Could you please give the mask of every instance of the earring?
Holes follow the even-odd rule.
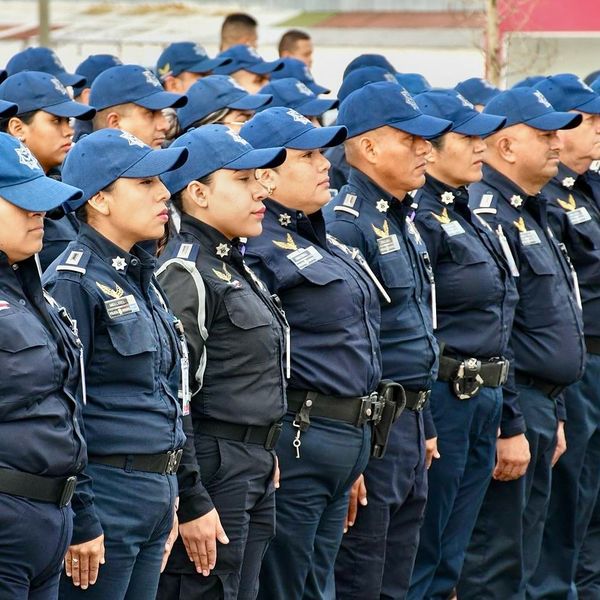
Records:
[[[19,135],[18,140],[23,143],[25,140],[24,136],[20,136]]]
[[[274,186],[268,185],[266,189],[269,196],[271,196],[274,191],[275,191],[276,187],[277,186]]]

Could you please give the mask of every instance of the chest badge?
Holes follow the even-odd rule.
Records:
[[[524,233],[526,230],[526,226],[523,217],[520,217],[517,221],[513,221],[513,224],[517,229],[520,233]]]
[[[560,199],[557,199],[558,203],[564,210],[568,212],[572,211],[576,209],[576,202],[572,194],[568,194],[568,200],[564,201]]]
[[[446,205],[449,205],[454,203],[455,197],[453,193],[449,191],[445,191],[447,192],[442,193],[440,197],[441,202]]]
[[[116,257],[112,259],[112,263],[111,263],[113,268],[118,271],[124,271],[127,265],[127,264],[126,260],[122,257]]]
[[[228,256],[230,250],[229,246],[225,243],[220,243],[216,248],[216,254],[221,258]]]
[[[446,224],[450,223],[450,218],[448,214],[447,208],[444,207],[440,215],[438,215],[432,211],[431,213],[434,218],[440,223],[442,224]]]
[[[518,208],[523,204],[523,200],[521,196],[516,194],[510,197],[510,203],[513,207]]]
[[[0,311],[10,309],[10,305],[7,301],[1,300],[0,301]]]
[[[291,223],[291,217],[288,213],[283,213],[279,215],[278,220],[281,226],[286,227],[290,225]]]
[[[122,298],[124,294],[124,290],[117,284],[115,284],[115,288],[113,289],[107,285],[99,282],[96,282],[97,287],[106,295],[111,298],[116,299]]]
[[[572,177],[565,177],[561,182],[562,184],[565,188],[570,189],[573,187],[575,183],[575,179]]]
[[[398,238],[396,234],[390,234],[388,219],[384,219],[383,225],[380,229],[373,224],[371,225],[377,237],[377,244],[381,255],[388,254],[400,250],[400,246]]]
[[[389,208],[389,204],[386,200],[382,199],[380,199],[376,204],[376,208],[379,212],[384,213],[386,213]]]
[[[287,250],[298,250],[297,246],[290,233],[287,233],[285,241],[279,241],[273,240],[273,244],[278,247]]]
[[[242,287],[240,282],[236,279],[234,280],[230,271],[228,271],[226,263],[222,263],[222,270],[220,271],[216,269],[212,269],[213,273],[222,281],[234,287],[238,288]]]

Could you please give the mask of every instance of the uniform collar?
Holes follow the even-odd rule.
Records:
[[[362,203],[367,203],[373,206],[379,212],[384,215],[388,214],[391,211],[400,206],[409,205],[410,201],[406,199],[402,200],[398,200],[395,196],[387,192],[374,182],[365,174],[359,170],[351,166],[348,180],[348,184],[357,190],[359,193]]]
[[[426,181],[422,189],[432,195],[441,206],[451,209],[455,206],[463,207],[468,206],[468,193],[466,187],[462,186],[457,188],[449,186],[426,173]]]
[[[561,162],[558,167],[558,171],[557,175],[553,178],[555,182],[559,184],[566,192],[571,191],[582,181],[582,176],[576,172],[571,169]]]
[[[238,238],[230,240],[215,228],[184,212],[181,216],[181,234],[186,233],[192,235],[209,254],[222,262],[231,263],[233,258],[241,259],[242,246]]]
[[[268,199],[264,202],[267,209],[267,214],[270,220],[276,221],[283,229],[294,232],[305,238],[317,243],[323,247],[327,247],[325,222],[321,211],[308,215],[302,211],[289,208],[272,199]]]
[[[524,191],[514,182],[498,171],[488,165],[484,165],[483,170],[483,182],[492,186],[501,192],[501,197],[513,208],[520,213],[524,208],[528,204],[539,202],[541,198],[540,194],[533,196],[529,195]]]

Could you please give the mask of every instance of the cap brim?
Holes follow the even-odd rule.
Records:
[[[187,148],[171,148],[149,151],[143,158],[123,172],[120,176],[128,178],[135,178],[154,177],[181,167],[186,162],[189,153]]]
[[[303,150],[307,150],[330,147],[336,146],[344,142],[347,137],[348,132],[345,126],[332,126],[328,127],[316,127],[301,134],[289,142],[286,147],[293,149]]]
[[[256,110],[270,103],[271,103],[273,96],[269,94],[250,94],[242,96],[240,99],[227,104],[227,108],[239,110]]]
[[[222,66],[232,63],[232,58],[223,57],[225,58],[215,58],[211,59],[209,58],[199,61],[190,67],[183,70],[194,73],[206,73],[211,72],[215,69]]]
[[[284,163],[286,158],[286,148],[276,147],[275,148],[257,149],[251,150],[234,160],[226,164],[223,168],[231,170],[239,170],[261,168],[274,168]]]
[[[150,110],[161,110],[167,108],[181,108],[187,104],[188,100],[187,96],[163,91],[158,91],[147,96],[135,100],[131,100],[132,103],[139,105]]]
[[[506,118],[498,116],[478,113],[478,114],[470,118],[457,126],[453,127],[451,131],[464,135],[485,137],[502,129],[506,122]]]
[[[336,108],[339,106],[339,102],[337,98],[325,99],[314,98],[316,99],[311,99],[304,103],[297,105],[294,109],[301,114],[308,117],[319,116],[328,111]]]
[[[83,120],[89,120],[93,118],[96,113],[96,109],[92,107],[79,103],[71,101],[66,101],[51,106],[47,106],[43,108],[44,111],[59,117],[71,117]]]
[[[0,69],[0,83],[2,83],[8,76],[8,74],[6,70],[2,69]]]
[[[0,100],[0,117],[5,118],[9,118],[16,115],[18,112],[18,105],[14,103],[2,100]]]
[[[449,131],[452,126],[452,122],[432,116],[422,114],[415,117],[401,121],[389,123],[382,123],[380,126],[388,125],[394,128],[408,133],[414,135],[428,139],[437,137]]]
[[[22,183],[2,188],[0,188],[0,196],[15,205],[29,211],[47,211],[55,208],[65,203],[74,202],[82,198],[83,192],[79,189],[64,183],[48,177],[44,175],[40,175],[39,177]]]
[[[600,114],[600,96],[591,100],[581,105],[574,108],[574,110],[584,112],[590,114]]]
[[[84,76],[77,74],[72,74],[65,72],[55,75],[58,80],[65,86],[80,86],[85,85],[87,80]]]
[[[555,112],[545,114],[534,118],[524,122],[527,125],[539,130],[548,131],[571,129],[577,127],[581,122],[583,118],[581,114],[555,111]]]
[[[311,91],[317,95],[322,94],[328,94],[332,91],[329,89],[319,85],[314,82],[305,82],[305,84]]]
[[[275,71],[280,70],[284,67],[284,63],[280,60],[276,60],[274,61],[265,61],[252,65],[246,67],[242,67],[238,70],[246,70],[253,73],[261,75],[271,73]]]

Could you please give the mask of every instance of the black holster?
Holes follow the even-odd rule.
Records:
[[[404,390],[401,384],[388,380],[382,380],[377,390],[380,402],[384,403],[379,421],[373,422],[372,431],[371,456],[380,460],[385,455],[390,433],[393,423],[397,420],[404,409],[406,404],[406,399]]]

